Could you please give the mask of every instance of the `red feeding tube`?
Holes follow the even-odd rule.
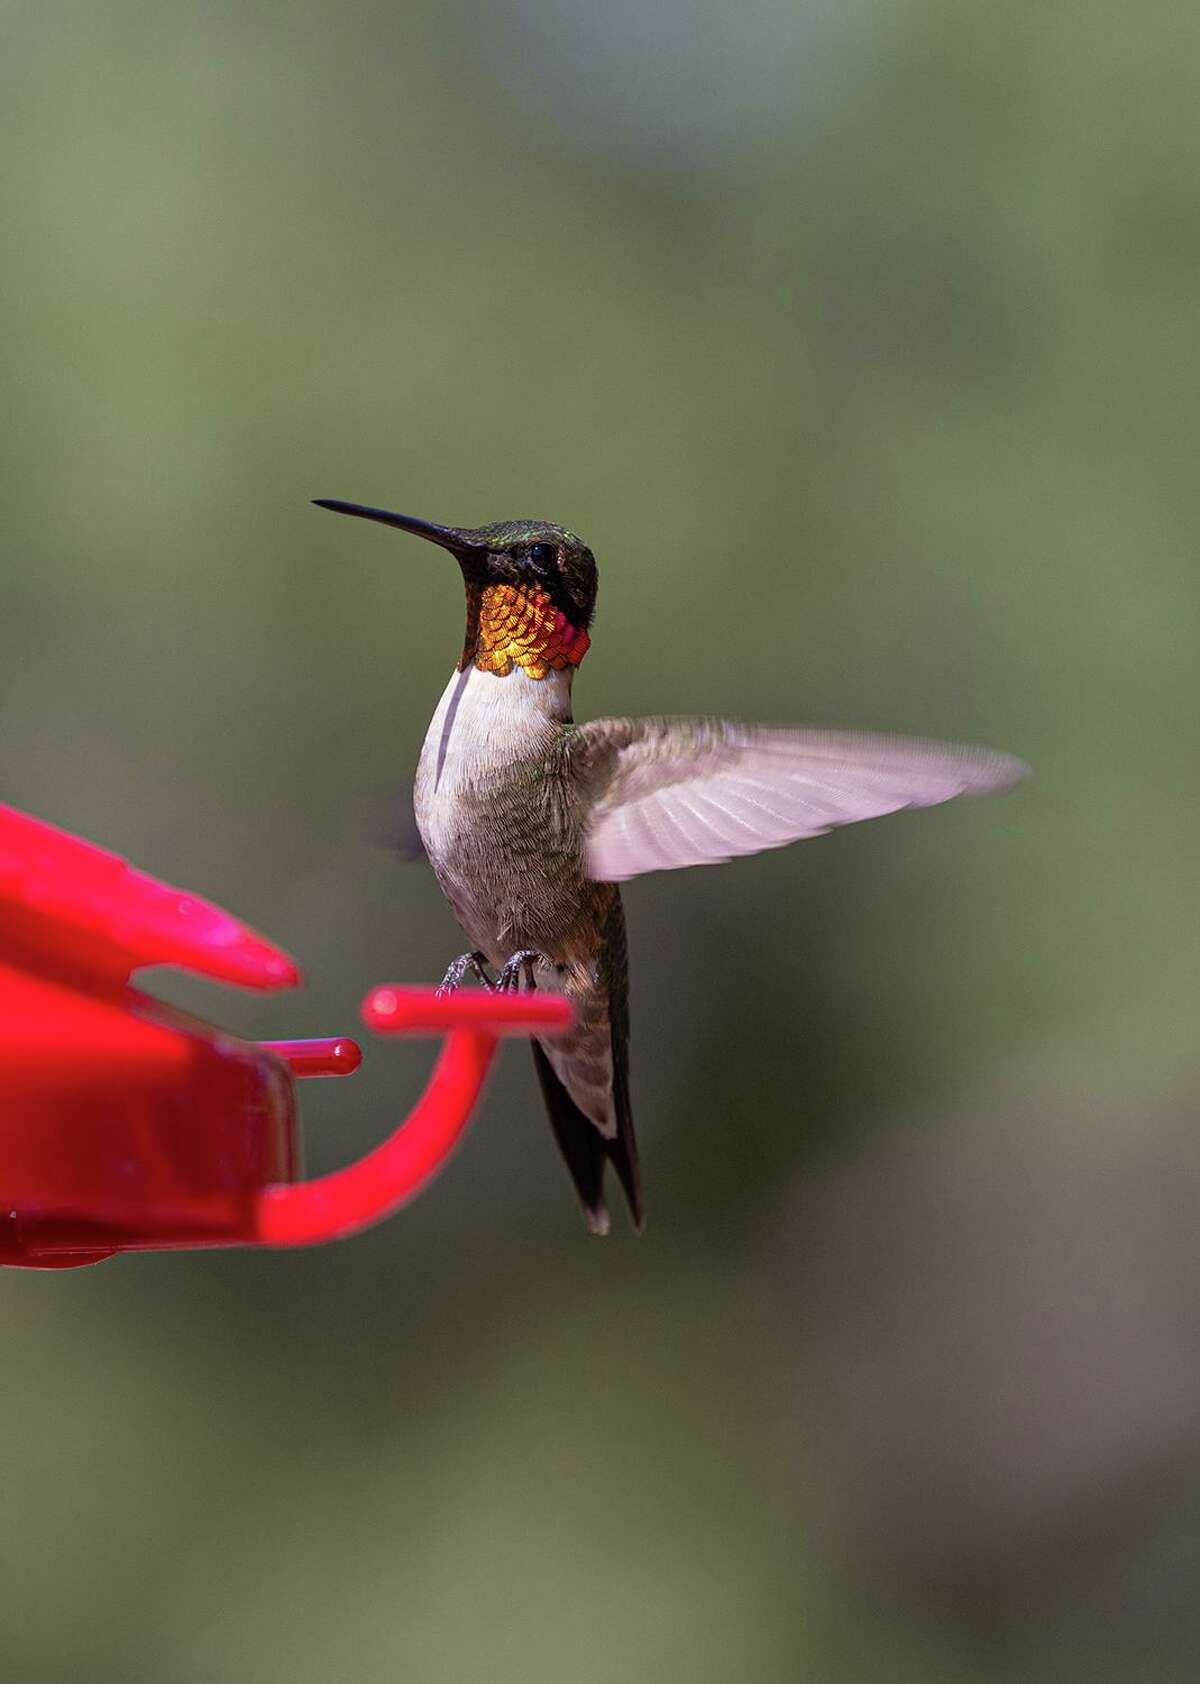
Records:
[[[359,1068],[362,1061],[362,1051],[355,1042],[345,1037],[310,1040],[266,1041],[257,1043],[261,1048],[279,1058],[286,1064],[294,1075],[301,1078],[349,1075]]]

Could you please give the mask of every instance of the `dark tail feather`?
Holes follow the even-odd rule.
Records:
[[[531,1043],[538,1076],[555,1138],[583,1205],[591,1232],[602,1234],[609,1232],[609,1218],[603,1186],[606,1161],[611,1161],[625,1193],[636,1230],[644,1227],[636,1144],[633,1133],[626,1085],[622,1074],[616,1077],[621,1091],[616,1095],[619,1126],[617,1137],[608,1140],[580,1110],[553,1069],[542,1047],[535,1039]]]

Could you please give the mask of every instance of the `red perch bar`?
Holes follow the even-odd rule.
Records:
[[[375,989],[363,1008],[368,1026],[383,1033],[445,1034],[446,1044],[426,1090],[407,1121],[363,1160],[310,1182],[294,1180],[300,1156],[295,1079],[352,1074],[362,1055],[349,1038],[253,1043],[173,1008],[132,986],[131,976],[145,966],[168,964],[256,990],[294,986],[300,973],[288,955],[210,902],[134,870],[120,857],[0,804],[0,1264],[54,1268],[96,1262],[119,1251],[243,1245],[305,1245],[345,1235],[381,1219],[416,1195],[444,1163],[468,1122],[501,1035],[556,1032],[571,1021],[567,1003],[547,995],[508,997],[475,990],[440,1000],[429,990]]]

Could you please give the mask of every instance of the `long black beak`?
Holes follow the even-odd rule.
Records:
[[[440,525],[417,518],[380,509],[332,499],[313,499],[315,505],[338,513],[369,519],[425,538],[449,550],[461,559],[465,554],[478,547],[469,532]]]

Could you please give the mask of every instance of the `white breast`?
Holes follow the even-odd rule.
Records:
[[[530,679],[519,667],[503,678],[472,666],[452,674],[428,728],[419,762],[415,790],[416,817],[428,853],[435,861],[454,846],[454,831],[461,794],[512,762],[527,761],[546,731],[571,719],[570,698],[573,669],[551,672],[543,680]]]

